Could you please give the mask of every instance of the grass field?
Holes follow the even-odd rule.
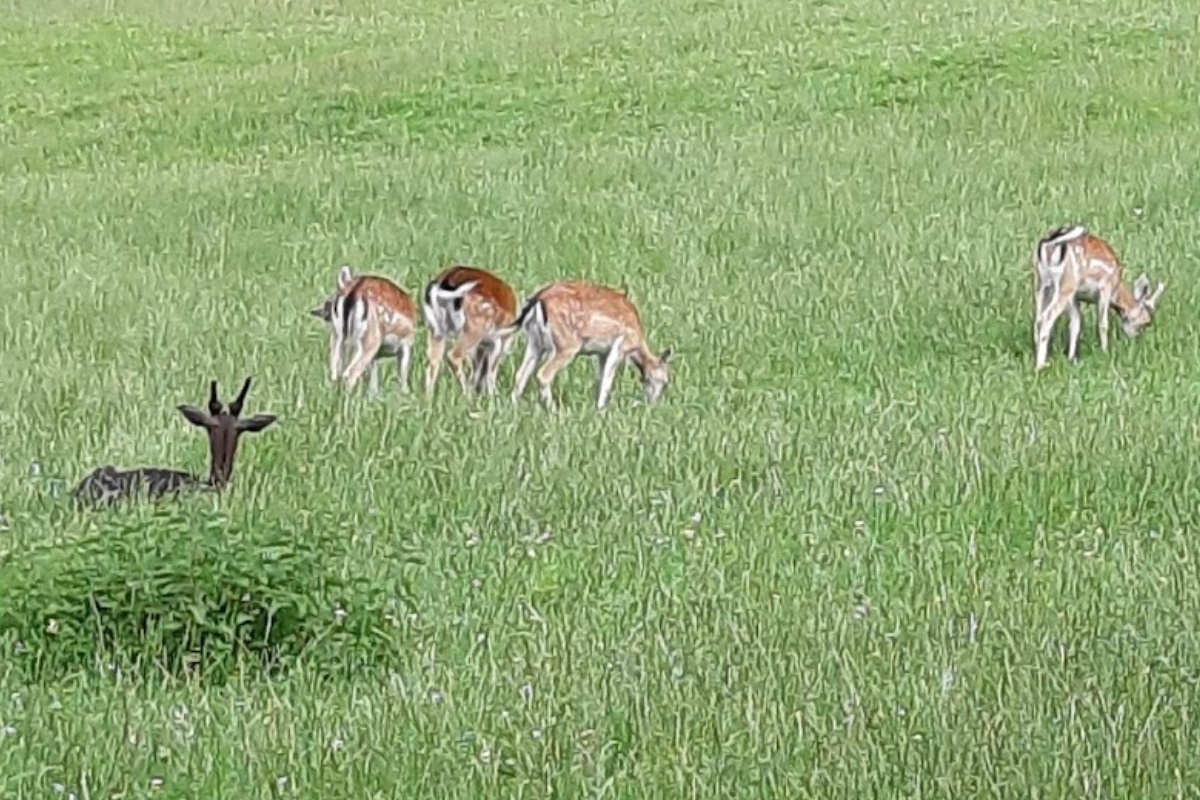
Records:
[[[0,514],[0,795],[6,798],[761,797],[1196,797],[1200,791],[1200,544],[1196,538],[1200,343],[1190,272],[1200,228],[1200,9],[1179,0],[958,0],[942,3],[663,0],[418,2],[11,0],[0,22],[0,254],[7,299],[0,307]],[[548,280],[575,275],[629,287],[656,349],[677,348],[663,403],[647,410],[629,368],[605,413],[594,410],[595,364],[580,360],[558,379],[559,414],[506,399],[521,348],[503,364],[500,397],[469,401],[444,373],[435,404],[397,394],[390,364],[378,400],[335,390],[325,375],[327,331],[306,312],[332,290],[338,264],[388,275],[413,292],[451,260],[495,269],[526,295]],[[1128,269],[1169,283],[1154,327],[1099,351],[1092,310],[1085,311],[1082,362],[1032,371],[1030,252],[1046,229],[1078,220],[1112,242]],[[248,668],[225,680],[147,667],[172,631],[101,643],[91,604],[106,591],[131,615],[199,618],[252,577],[268,543],[279,556],[261,591],[290,601],[318,639],[274,679]],[[72,513],[64,491],[99,463],[207,469],[207,445],[174,406],[204,403],[210,378],[231,396],[247,374],[256,379],[246,410],[279,414],[276,426],[243,442],[231,493],[103,514]],[[412,387],[425,370],[422,333]]]

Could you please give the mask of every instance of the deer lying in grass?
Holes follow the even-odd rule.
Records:
[[[363,275],[355,278],[349,266],[345,265],[339,269],[336,292],[309,313],[331,325],[329,364],[330,378],[335,382],[342,378],[349,389],[353,388],[366,370],[370,369],[369,390],[372,395],[378,394],[378,360],[394,356],[397,360],[397,371],[400,393],[407,393],[412,354],[416,335],[416,307],[410,295],[388,279],[378,276]],[[355,353],[343,372],[341,364],[344,343],[349,339],[355,343]]]
[[[659,400],[668,382],[667,367],[673,355],[670,347],[657,356],[648,347],[638,311],[629,298],[620,291],[583,280],[566,280],[549,284],[536,292],[526,303],[516,321],[499,333],[505,337],[523,329],[526,339],[526,351],[517,375],[512,400],[518,402],[539,361],[549,357],[537,372],[541,399],[548,406],[553,407],[551,385],[556,375],[580,354],[597,356],[600,370],[597,407],[603,409],[607,404],[617,372],[625,361],[631,361],[641,374],[647,404],[653,404]]]
[[[1077,361],[1082,322],[1080,302],[1095,303],[1097,311],[1097,324],[1101,351],[1108,351],[1109,310],[1114,307],[1119,315],[1123,333],[1132,339],[1150,325],[1165,286],[1161,281],[1151,293],[1149,279],[1144,272],[1135,280],[1132,291],[1123,283],[1123,268],[1109,244],[1080,225],[1059,227],[1049,232],[1036,244],[1033,261],[1035,280],[1035,369],[1040,370],[1047,365],[1049,344],[1055,323],[1065,311],[1069,314],[1067,356],[1072,361]]]
[[[76,503],[109,506],[116,502],[145,496],[153,500],[185,490],[198,489],[222,490],[231,479],[240,435],[262,431],[276,421],[275,415],[259,414],[247,419],[239,417],[252,380],[248,377],[237,397],[224,411],[217,394],[217,382],[212,380],[207,414],[191,405],[182,405],[177,408],[190,423],[204,429],[209,439],[210,459],[209,475],[205,480],[193,473],[154,467],[119,470],[110,465],[97,468],[83,478],[72,493]]]
[[[511,338],[499,338],[496,333],[511,324],[517,313],[517,297],[512,288],[497,276],[485,270],[459,265],[443,270],[426,285],[423,301],[423,313],[428,329],[425,390],[428,395],[433,392],[441,367],[447,339],[458,338],[448,357],[450,364],[464,392],[469,389],[463,363],[468,357],[472,358],[475,392],[494,393],[500,361],[512,346]]]

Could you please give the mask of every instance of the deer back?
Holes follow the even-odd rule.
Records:
[[[623,337],[627,347],[642,347],[645,343],[644,331],[638,310],[632,301],[622,292],[613,288],[582,280],[568,280],[550,284],[537,293],[536,300],[540,303],[548,326],[556,336],[566,336],[599,346],[611,344],[618,336]]]
[[[349,324],[345,327],[349,333],[361,325],[377,325],[385,339],[404,338],[414,333],[416,322],[416,306],[411,296],[392,281],[381,276],[360,276],[352,282],[339,300],[340,311]]]
[[[85,505],[110,506],[118,502],[146,497],[153,500],[188,489],[193,489],[204,485],[203,481],[193,474],[176,470],[147,467],[120,471],[111,465],[105,465],[94,470],[83,478],[71,493],[78,504]]]

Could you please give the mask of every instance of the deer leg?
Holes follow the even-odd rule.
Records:
[[[597,409],[604,409],[608,402],[615,379],[623,360],[623,336],[618,336],[606,356],[600,359],[600,379],[598,392]]]
[[[357,383],[366,369],[373,365],[375,357],[381,345],[381,338],[379,332],[372,326],[358,338],[355,356],[346,369],[343,377],[348,389],[352,389]]]
[[[1097,300],[1097,323],[1098,335],[1100,347],[1103,352],[1107,352],[1108,347],[1109,317],[1111,306],[1111,295],[1108,293],[1101,293]]]
[[[1067,306],[1068,320],[1068,331],[1067,354],[1068,360],[1072,362],[1078,362],[1078,344],[1081,333],[1082,323],[1082,315],[1078,302],[1072,302]]]
[[[475,350],[472,361],[472,383],[474,391],[478,394],[483,393],[488,376],[488,367],[489,355],[493,346],[489,340],[482,340]]]
[[[1056,321],[1066,308],[1067,303],[1056,301],[1047,305],[1039,317],[1039,327],[1037,336],[1035,368],[1039,370],[1047,366],[1048,358],[1049,341]]]
[[[379,360],[373,359],[368,369],[369,373],[369,394],[372,396],[377,396],[379,392]]]
[[[401,341],[397,356],[397,376],[399,384],[399,390],[401,394],[409,394],[409,379],[415,336],[411,336]]]
[[[433,392],[440,370],[445,350],[445,339],[435,336],[432,332],[427,335],[427,363],[425,377],[425,391],[428,396]]]
[[[329,357],[328,361],[330,378],[331,382],[337,382],[341,374],[342,370],[341,360],[344,343],[344,337],[336,328],[331,331]]]
[[[499,366],[506,353],[506,349],[505,344],[495,340],[491,340],[487,354],[486,363],[486,379],[484,387],[485,392],[490,395],[494,394],[497,387]]]
[[[528,383],[532,376],[537,365],[543,354],[537,347],[532,339],[527,338],[526,347],[522,362],[519,368],[515,379],[515,383],[511,398],[514,403],[519,401],[526,388]]]
[[[1052,283],[1042,281],[1035,276],[1035,289],[1034,293],[1035,305],[1033,336],[1035,351],[1039,340],[1045,314],[1051,299],[1054,295],[1054,287]]]
[[[537,377],[540,388],[540,397],[543,403],[549,408],[554,408],[551,386],[557,374],[573,360],[578,352],[578,348],[557,350],[547,362],[542,365],[538,372]]]
[[[482,332],[469,324],[462,333],[448,357],[452,369],[458,379],[464,393],[468,392],[469,388],[464,367],[464,362],[469,354],[473,355],[482,338]]]

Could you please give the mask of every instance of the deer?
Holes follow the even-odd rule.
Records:
[[[99,467],[86,475],[71,492],[77,505],[111,506],[120,501],[144,497],[157,500],[185,491],[203,489],[221,491],[231,481],[240,435],[263,431],[277,420],[276,415],[258,414],[245,419],[241,418],[242,408],[251,385],[251,378],[247,377],[235,400],[225,408],[218,398],[217,380],[211,381],[208,413],[189,405],[181,405],[177,408],[188,422],[205,430],[209,440],[210,466],[207,479],[190,472],[154,467],[146,467],[122,470],[110,464]]]
[[[603,410],[607,406],[618,370],[628,360],[640,371],[647,405],[654,405],[661,397],[669,381],[667,368],[674,351],[669,347],[657,355],[648,347],[639,313],[631,299],[622,291],[586,280],[570,279],[551,283],[541,288],[527,300],[515,321],[498,333],[499,337],[509,337],[519,330],[525,333],[526,348],[511,397],[514,403],[518,403],[538,363],[546,359],[537,373],[542,403],[550,408],[554,407],[551,387],[556,375],[579,355],[594,355],[598,358],[599,372],[596,407]]]
[[[1166,285],[1161,281],[1151,292],[1151,281],[1144,272],[1137,277],[1131,290],[1124,284],[1123,269],[1111,245],[1082,225],[1056,227],[1038,241],[1033,256],[1035,288],[1034,340],[1035,344],[1035,371],[1047,367],[1049,344],[1056,320],[1065,312],[1069,314],[1067,356],[1072,363],[1078,361],[1078,344],[1082,325],[1081,302],[1094,303],[1096,307],[1098,335],[1101,351],[1108,351],[1109,310],[1115,309],[1119,315],[1122,332],[1132,340],[1151,324]]]
[[[426,285],[423,297],[423,314],[428,329],[425,391],[428,396],[433,393],[445,353],[447,340],[453,338],[457,341],[447,357],[464,393],[469,391],[463,363],[469,356],[472,360],[472,374],[476,393],[494,394],[500,362],[512,347],[512,337],[502,338],[496,335],[513,322],[518,312],[518,299],[512,287],[490,271],[463,265],[455,265],[443,270]]]
[[[376,396],[379,388],[378,360],[390,357],[397,358],[397,374],[400,393],[407,394],[409,390],[409,376],[417,325],[416,308],[411,296],[388,278],[374,275],[362,275],[355,277],[349,265],[342,265],[338,272],[336,290],[320,305],[310,310],[310,314],[328,323],[331,328],[329,371],[331,381],[344,380],[347,389],[353,389],[366,370],[370,368],[369,393]],[[355,353],[343,371],[342,356],[346,340],[354,341]]]

